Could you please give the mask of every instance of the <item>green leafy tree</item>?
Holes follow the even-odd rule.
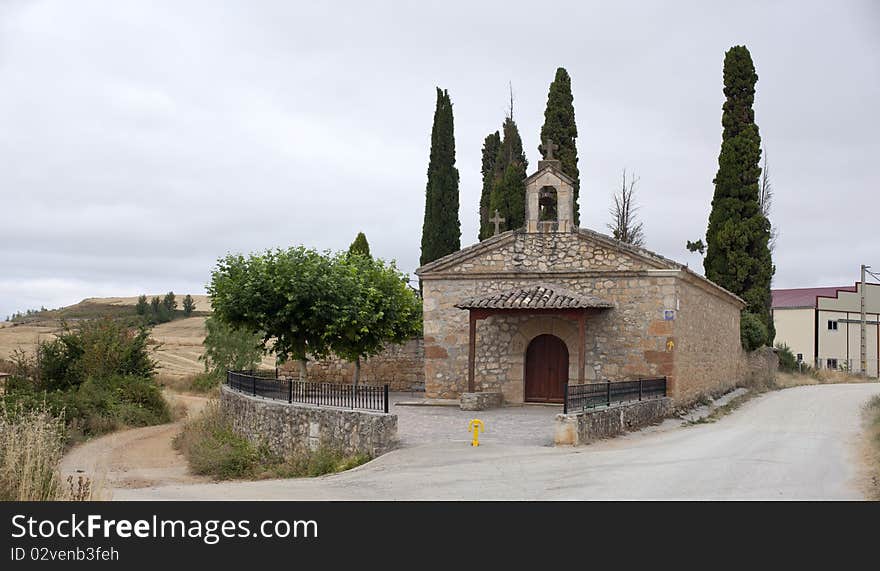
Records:
[[[455,147],[452,105],[447,91],[437,88],[437,99],[431,138],[431,148],[427,177],[425,211],[422,234],[420,263],[423,265],[460,249],[459,192],[459,174],[455,164]]]
[[[505,221],[498,227],[502,231],[511,230],[525,226],[525,181],[528,164],[523,150],[522,141],[516,124],[512,117],[508,115],[503,126],[503,139],[495,163],[495,178],[490,199],[490,211],[493,216],[496,209]],[[494,234],[494,224],[491,230]]]
[[[557,69],[554,81],[550,85],[544,120],[540,135],[542,139],[538,149],[544,159],[547,155],[543,143],[549,139],[559,148],[554,151],[554,157],[560,161],[562,171],[574,180],[573,196],[574,200],[574,224],[579,225],[579,211],[578,200],[580,188],[576,139],[578,135],[573,104],[573,97],[571,89],[571,78],[565,69],[561,67]]]
[[[206,337],[203,343],[205,350],[204,354],[198,358],[205,362],[205,371],[221,377],[228,370],[246,370],[255,369],[261,360],[263,352],[261,347],[263,335],[247,330],[233,327],[224,322],[216,316],[211,316],[205,320]]]
[[[162,303],[169,313],[173,314],[173,313],[178,307],[175,294],[171,291],[164,296]]]
[[[359,383],[361,359],[374,355],[382,351],[386,343],[401,343],[420,334],[422,310],[419,297],[408,285],[408,278],[393,265],[361,256],[336,256],[330,264],[337,299],[334,303],[333,319],[326,331],[326,336],[333,353],[355,363],[354,381],[355,386]]]
[[[480,219],[480,223],[479,240],[481,241],[493,235],[494,231],[494,227],[488,220],[493,217],[494,211],[490,211],[490,199],[496,176],[495,165],[501,145],[501,137],[498,130],[486,137],[482,149],[482,188],[479,213]]]
[[[148,342],[149,332],[143,328],[135,330],[109,318],[79,322],[75,327],[63,324],[62,329],[55,339],[41,342],[37,347],[38,382],[41,388],[49,391],[64,390],[81,385],[90,378],[102,379],[116,375],[152,378],[157,364],[150,357]]]
[[[137,303],[135,307],[137,315],[146,316],[150,308],[149,303],[146,295],[141,295],[138,299]]]
[[[159,313],[160,308],[162,304],[160,299],[156,296],[151,299],[150,304],[150,312],[153,318],[157,318]]]
[[[369,244],[364,233],[360,231],[348,249],[349,254],[359,254],[369,258],[371,256]]]
[[[332,321],[336,304],[340,303],[337,284],[333,280],[329,258],[311,249],[298,247],[285,250],[272,250],[246,257],[241,255],[229,255],[219,260],[212,274],[208,292],[216,316],[234,328],[262,334],[261,347],[264,351],[275,353],[280,363],[292,359],[300,361],[300,378],[306,378],[306,362],[309,357],[321,358],[327,356],[330,350],[325,334]]]
[[[726,52],[724,63],[724,101],[722,119],[723,130],[718,172],[714,180],[715,188],[706,236],[705,275],[709,279],[743,298],[748,303],[743,318],[743,345],[747,348],[754,348],[757,336],[763,331],[764,335],[759,344],[772,345],[775,334],[770,310],[771,304],[770,284],[775,271],[769,246],[772,234],[770,223],[762,210],[759,187],[760,176],[761,142],[758,127],[755,123],[753,107],[756,83],[758,78],[750,53],[745,46],[735,46]],[[757,327],[750,315],[754,317],[762,327]]]
[[[187,317],[191,316],[195,308],[195,302],[191,295],[187,294],[183,301],[183,307],[184,315]]]

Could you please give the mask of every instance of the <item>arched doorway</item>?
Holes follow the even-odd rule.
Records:
[[[564,396],[564,387],[568,380],[569,358],[568,350],[564,342],[558,337],[548,334],[542,334],[534,338],[529,344],[526,352],[525,367],[525,400],[529,402],[539,402],[562,403]]]

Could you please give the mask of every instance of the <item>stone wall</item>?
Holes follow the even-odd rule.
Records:
[[[742,358],[740,378],[741,382],[741,386],[750,387],[766,387],[774,384],[779,365],[779,359],[776,350],[770,347],[764,347],[749,353],[744,353]]]
[[[653,424],[661,420],[672,412],[672,401],[668,397],[624,404],[567,415],[563,414],[556,415],[555,445],[576,445],[585,444],[599,439],[612,437]]]
[[[669,370],[669,395],[675,399],[678,405],[684,405],[699,399],[703,396],[715,396],[743,383],[741,368],[745,354],[741,347],[740,334],[740,308],[734,305],[721,302],[714,291],[690,281],[679,280],[676,289],[679,307],[674,321],[670,322],[670,339],[674,344],[674,350],[670,352],[673,366]]]
[[[361,361],[360,382],[364,384],[383,385],[388,383],[391,391],[424,390],[424,344],[422,339],[415,339],[400,345],[389,344],[382,353]],[[351,383],[353,378],[354,364],[337,356],[322,360],[308,361],[308,380],[318,382]],[[284,367],[283,372],[297,379],[299,374],[298,363],[289,363]]]
[[[676,278],[672,276],[655,276],[645,273],[622,272],[618,274],[577,277],[543,278],[577,293],[594,295],[615,303],[615,310],[591,310],[586,321],[586,381],[668,374],[669,358],[664,355],[669,332],[663,318],[663,310],[674,303]],[[426,396],[434,398],[455,398],[467,388],[468,312],[453,307],[463,298],[529,285],[535,281],[527,277],[516,279],[492,276],[465,280],[451,278],[423,281],[425,336],[425,364]],[[574,320],[551,316],[533,316],[497,315],[478,322],[475,362],[476,391],[502,391],[507,402],[518,403],[523,401],[525,353],[529,343],[537,334],[550,333],[565,341],[569,354],[569,379],[576,383],[579,353],[577,325]]]
[[[645,251],[636,250],[584,229],[574,233],[537,234],[517,231],[498,236],[453,255],[450,262],[438,261],[421,271],[423,289],[426,397],[433,398],[456,398],[467,389],[469,313],[454,306],[463,299],[543,283],[554,284],[577,293],[596,296],[615,304],[611,310],[592,310],[587,314],[585,346],[580,348],[576,321],[564,317],[534,314],[496,314],[476,322],[475,390],[501,392],[508,403],[523,403],[525,356],[529,342],[537,335],[548,333],[559,337],[567,346],[569,357],[569,382],[577,382],[579,355],[584,352],[586,381],[627,380],[643,376],[668,376],[670,396],[678,407],[745,383],[744,355],[739,341],[739,317],[742,304],[738,299],[682,266]]]
[[[269,400],[242,394],[223,385],[221,389],[220,403],[222,409],[232,421],[234,430],[255,443],[265,442],[273,452],[283,455],[294,455],[325,448],[338,451],[345,455],[364,454],[375,457],[388,451],[397,445],[397,415],[391,414],[320,407]]]

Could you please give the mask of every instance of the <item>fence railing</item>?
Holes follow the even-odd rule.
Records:
[[[229,388],[248,395],[293,403],[308,404],[318,406],[354,409],[389,413],[389,393],[388,386],[362,385],[342,384],[319,382],[300,381],[289,379],[278,379],[276,371],[227,371],[226,383]]]
[[[640,378],[638,380],[579,384],[566,384],[564,396],[564,413],[578,412],[599,406],[609,406],[620,403],[661,398],[667,396],[667,377]]]

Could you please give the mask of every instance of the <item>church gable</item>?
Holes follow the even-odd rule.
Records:
[[[520,231],[510,231],[426,265],[417,271],[418,275],[425,277],[438,274],[455,275],[459,274],[618,271],[639,271],[653,269],[679,269],[678,264],[647,251],[622,244],[608,237],[588,230],[581,229],[575,232],[557,233],[531,233]]]

